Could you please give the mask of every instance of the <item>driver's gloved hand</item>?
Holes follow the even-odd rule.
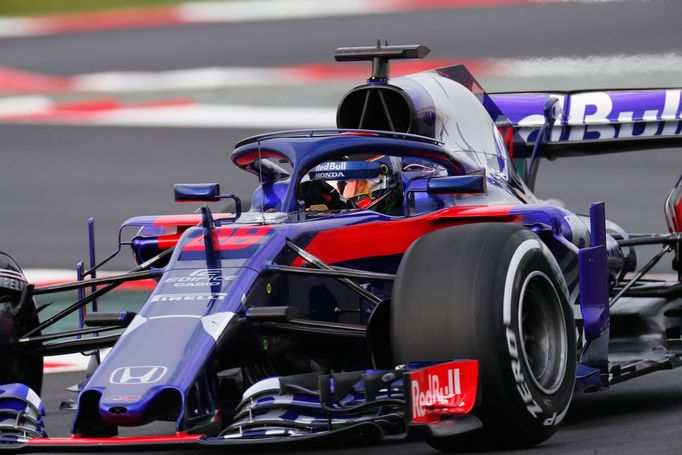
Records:
[[[347,209],[353,208],[352,203],[342,196],[336,189],[326,182],[322,180],[310,180],[312,181],[300,182],[298,190],[299,198],[304,201],[306,207],[322,204],[326,205],[330,210]]]

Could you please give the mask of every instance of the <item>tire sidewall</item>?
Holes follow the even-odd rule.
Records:
[[[497,360],[490,357],[480,359],[482,386],[485,420],[499,426],[511,426],[524,435],[524,439],[539,442],[550,436],[566,414],[573,394],[575,378],[575,352],[575,335],[573,315],[568,301],[566,285],[563,276],[551,252],[535,234],[526,230],[521,230],[509,237],[501,253],[494,281],[493,305],[489,307],[491,312],[483,316],[492,317],[492,321],[482,323],[495,328],[495,333],[503,336],[489,337],[496,344]],[[549,279],[557,299],[546,304],[559,305],[565,325],[566,360],[562,379],[556,390],[549,395],[538,388],[532,379],[532,373],[524,359],[519,318],[519,310],[524,282],[532,272],[539,272]],[[490,406],[490,399],[506,402],[505,406]],[[491,410],[497,408],[508,412],[491,416]]]
[[[440,450],[528,447],[542,442],[551,436],[565,416],[573,394],[576,365],[575,324],[564,276],[552,254],[538,235],[523,226],[504,223],[478,223],[440,229],[425,235],[416,240],[405,253],[394,282],[390,316],[391,349],[394,361],[400,363],[461,359],[476,359],[479,364],[479,391],[472,414],[480,418],[484,428],[473,432],[449,437],[436,438],[427,442]],[[557,321],[562,314],[565,331],[555,339],[565,343],[564,372],[561,381],[549,381],[550,393],[545,393],[534,384],[531,371],[520,355],[521,337],[518,314],[523,285],[527,277],[534,273],[540,273],[548,279],[540,284],[533,305],[545,313],[545,299],[557,309],[550,319],[537,319],[541,323]],[[560,329],[560,321],[553,326]],[[506,321],[505,310],[510,315]]]
[[[39,354],[27,353],[18,349],[17,342],[19,337],[38,325],[38,317],[35,303],[33,299],[27,300],[22,306],[21,297],[21,291],[17,287],[18,281],[10,278],[11,283],[5,282],[5,286],[0,286],[0,348],[4,353],[4,359],[0,367],[0,384],[7,383],[21,383],[28,386],[37,393],[40,394],[42,386],[43,368],[43,357]],[[22,274],[22,270],[12,257],[0,251],[0,270],[8,270]],[[18,287],[22,288],[27,284],[24,282]]]

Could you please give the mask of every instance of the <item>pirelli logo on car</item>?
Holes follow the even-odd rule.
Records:
[[[224,299],[229,294],[225,293],[189,293],[187,294],[157,294],[151,297],[149,301],[152,302],[187,302],[208,301],[220,299]]]

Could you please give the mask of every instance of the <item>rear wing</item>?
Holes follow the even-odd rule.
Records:
[[[682,146],[682,88],[670,89],[658,89],[556,92],[492,93],[486,97],[483,104],[501,129],[512,127],[513,134],[507,134],[509,151],[515,159],[529,158],[540,131],[546,121],[543,113],[547,101],[554,98],[561,109],[560,114],[546,136],[545,143],[540,149],[542,156],[552,158],[556,157]]]

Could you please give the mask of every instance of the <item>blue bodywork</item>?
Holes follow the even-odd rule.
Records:
[[[561,265],[570,295],[578,296],[580,263],[582,276],[596,276],[603,263],[579,262],[579,237],[569,221],[575,216],[566,210],[546,204],[522,204],[509,181],[494,174],[487,176],[486,194],[466,200],[450,195],[428,194],[429,181],[437,182],[439,178],[404,172],[405,198],[402,215],[393,216],[367,211],[352,210],[321,216],[296,210],[295,186],[287,183],[300,180],[316,164],[344,156],[369,152],[402,157],[407,169],[411,164],[427,161],[440,164],[453,176],[480,175],[481,168],[464,157],[450,154],[438,143],[399,137],[347,135],[321,131],[317,136],[261,138],[238,147],[232,159],[245,169],[260,159],[265,149],[269,158],[285,159],[294,165],[291,176],[280,175],[277,181],[264,180],[256,195],[267,195],[265,205],[257,198],[253,208],[239,220],[217,223],[212,247],[208,248],[206,226],[188,227],[181,236],[157,286],[142,309],[80,393],[78,410],[73,429],[75,434],[92,433],[95,428],[123,425],[138,425],[159,417],[161,402],[168,408],[163,415],[176,416],[177,431],[185,431],[213,418],[217,409],[217,382],[210,365],[224,341],[235,337],[246,317],[246,310],[260,300],[253,297],[270,264],[281,263],[287,240],[306,247],[330,264],[395,274],[404,248],[400,243],[408,245],[422,232],[458,224],[470,217],[477,220],[506,221],[526,225],[540,236]],[[293,291],[267,298],[267,305],[294,305],[307,319],[334,322],[349,320],[347,316],[329,309],[329,296],[339,291],[323,283],[305,297]],[[376,253],[362,245],[380,242],[379,233],[394,231],[395,254],[386,254],[383,247]],[[594,332],[594,301],[581,299],[589,341],[600,335],[601,328]],[[349,253],[336,259],[315,246],[325,235],[334,237],[338,247]],[[354,297],[362,311],[352,318],[355,323],[365,325],[375,306]],[[281,214],[278,221],[263,222],[265,207],[290,207],[289,214]],[[361,352],[349,351],[343,363],[361,368],[367,356]],[[127,223],[154,233],[155,217],[133,219]],[[390,288],[374,283],[373,291],[390,296]],[[479,205],[477,197],[488,200],[489,205]]]

